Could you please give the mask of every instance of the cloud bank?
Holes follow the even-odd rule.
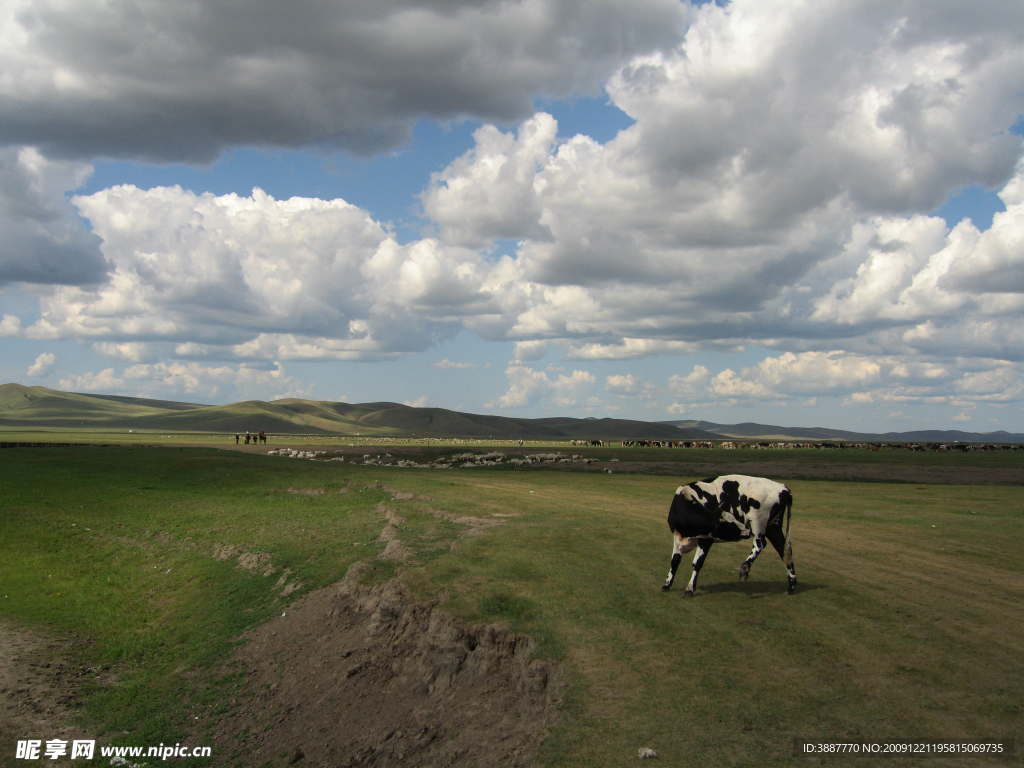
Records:
[[[370,154],[402,146],[418,118],[453,120],[466,116],[505,122],[530,115],[533,98],[596,91],[608,76],[634,55],[675,43],[684,28],[686,8],[675,0],[521,0],[359,0],[343,3],[297,0],[286,5],[225,3],[202,0],[124,4],[88,0],[72,3],[55,0],[7,0],[0,5],[0,70],[0,142],[40,146],[47,155],[69,157],[102,156],[160,161],[210,162],[229,146],[317,146]]]
[[[64,193],[81,185],[91,172],[91,166],[83,163],[54,161],[46,158],[33,147],[0,147],[0,286],[13,282],[75,285],[101,282],[106,279],[109,266],[101,253],[101,239],[88,231]]]
[[[529,407],[545,401],[583,407],[599,380],[584,364],[760,346],[774,351],[756,366],[671,376],[662,383],[632,372],[604,378],[604,391],[617,400],[671,397],[677,414],[701,402],[793,401],[821,396],[856,403],[936,401],[961,406],[1016,401],[1024,352],[1024,150],[1013,129],[1024,112],[1024,7],[1014,2],[985,4],[968,14],[955,2],[734,2],[693,7],[663,0],[603,2],[294,4],[284,25],[275,9],[259,9],[241,19],[230,6],[201,3],[154,4],[132,17],[125,5],[10,2],[2,6],[4,78],[0,88],[0,184],[0,229],[9,235],[0,280],[40,284],[41,320],[27,325],[5,314],[0,333],[39,339],[74,338],[152,378],[166,374],[156,367],[221,362],[267,367],[290,360],[379,360],[424,350],[466,328],[486,340],[515,342],[507,391],[492,407]],[[181,189],[121,186],[66,201],[96,155],[205,162],[231,146],[324,146],[368,153],[399,146],[419,117],[521,120],[514,128],[482,125],[470,150],[434,174],[419,196],[428,234],[404,244],[369,213],[341,200],[200,194]],[[535,96],[593,92],[599,88],[635,122],[604,144],[586,135],[561,136],[555,118],[530,107]],[[1006,207],[983,232],[967,219],[952,227],[928,213],[968,184],[997,190]],[[528,365],[552,351],[581,365],[572,374],[553,377]]]

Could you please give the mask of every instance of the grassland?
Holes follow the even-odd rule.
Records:
[[[380,551],[381,501],[400,509],[413,557],[400,566],[380,562],[365,575],[373,581],[397,575],[424,600],[447,593],[446,610],[471,621],[498,622],[534,636],[540,654],[565,669],[564,716],[543,747],[538,761],[545,766],[633,766],[639,747],[653,747],[667,766],[790,766],[793,738],[878,739],[1022,737],[1024,580],[1018,561],[1024,540],[1024,503],[1017,488],[802,480],[807,461],[905,462],[908,467],[1020,461],[1000,454],[938,455],[771,452],[794,469],[775,478],[789,483],[796,499],[792,529],[799,590],[787,597],[782,564],[765,552],[745,584],[735,582],[743,545],[716,545],[703,569],[696,599],[660,592],[671,546],[664,519],[674,487],[690,477],[485,469],[434,471],[298,461],[225,450],[164,448],[5,449],[0,477],[0,614],[9,621],[87,640],[76,650],[78,665],[103,671],[90,677],[77,714],[86,731],[117,744],[167,743],[196,727],[194,717],[229,716],[223,703],[236,683],[221,667],[242,633],[311,590],[339,579],[351,563]],[[508,524],[450,548],[460,526],[435,515],[437,511],[499,517]],[[766,452],[694,452],[691,460],[741,470]],[[413,497],[396,500],[380,484]],[[663,458],[652,451],[644,459],[657,466]],[[931,759],[920,765],[968,765]],[[859,759],[857,767],[892,763]]]

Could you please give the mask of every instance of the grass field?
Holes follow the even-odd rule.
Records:
[[[634,766],[639,746],[656,749],[664,766],[791,766],[792,739],[1022,738],[1024,579],[1018,560],[1024,544],[1024,504],[1018,488],[797,480],[778,475],[794,492],[793,534],[798,593],[786,596],[784,569],[774,553],[764,552],[744,585],[735,580],[746,546],[717,544],[707,559],[695,599],[661,591],[671,547],[665,519],[674,488],[688,477],[487,469],[427,471],[296,461],[230,451],[163,447],[146,449],[5,449],[0,477],[0,615],[19,624],[82,637],[77,663],[100,671],[84,693],[78,715],[86,732],[118,744],[171,742],[194,727],[195,713],[214,713],[235,682],[219,670],[242,633],[311,590],[338,580],[351,564],[381,550],[381,501],[400,510],[413,558],[400,566],[379,563],[365,575],[373,581],[397,575],[424,600],[447,592],[446,610],[471,621],[498,622],[536,638],[539,655],[556,660],[565,674],[563,717],[539,753],[544,766]],[[450,547],[460,526],[436,516],[435,511],[499,518],[508,524]],[[1010,461],[1019,457],[847,453],[849,461]],[[737,452],[714,459],[741,465],[762,452]],[[920,765],[966,765],[972,762],[927,759]],[[855,766],[892,765],[892,760],[858,759]],[[799,463],[800,452],[778,452],[771,457]],[[380,484],[414,497],[397,501]],[[814,452],[830,462],[837,453]]]

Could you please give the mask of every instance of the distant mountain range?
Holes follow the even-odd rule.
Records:
[[[446,437],[531,439],[638,439],[661,440],[781,439],[908,442],[1024,442],[1024,435],[1001,432],[922,431],[876,435],[821,428],[792,428],[746,423],[731,426],[702,421],[646,422],[626,419],[557,417],[533,419],[470,414],[438,408],[417,408],[389,402],[358,404],[290,399],[267,402],[253,400],[224,405],[210,405],[119,396],[62,392],[38,386],[30,387],[13,383],[0,385],[0,428],[132,429],[138,431],[205,432],[228,433],[263,430],[273,434]]]

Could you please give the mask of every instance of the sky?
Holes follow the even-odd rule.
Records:
[[[290,397],[353,402],[385,401],[520,417],[563,416],[762,423],[882,432],[921,429],[1024,432],[1024,8],[1017,0],[978,3],[758,0],[695,4],[670,0],[297,0],[282,5],[212,0],[0,0],[0,380],[77,391],[212,403]]]

